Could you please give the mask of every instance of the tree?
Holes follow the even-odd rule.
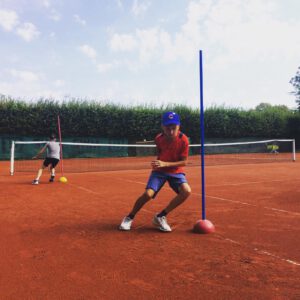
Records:
[[[266,111],[275,110],[273,109],[280,111],[285,111],[285,112],[289,111],[289,108],[285,105],[274,105],[267,103],[261,102],[263,103],[261,103],[255,107],[255,111],[261,111],[261,112]]]
[[[271,104],[262,102],[263,103],[261,103],[255,107],[255,110],[258,111],[264,111],[269,109],[273,106]]]
[[[293,86],[294,87],[294,91],[291,93],[294,94],[296,97],[296,102],[298,105],[298,109],[300,112],[300,68],[299,66],[296,74],[290,81],[290,82]]]

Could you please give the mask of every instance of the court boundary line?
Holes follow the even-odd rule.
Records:
[[[300,266],[300,262],[299,264],[297,261],[285,258],[283,258],[279,256],[269,252],[269,251],[262,250],[257,248],[252,248],[252,250],[260,254],[272,257],[277,259],[288,263],[291,264],[298,266]],[[236,244],[242,247],[247,247],[247,246],[242,244],[242,243],[236,241],[229,238],[222,237],[221,235],[217,235],[230,242]]]
[[[76,184],[68,183],[68,185],[72,186],[79,189],[89,193],[94,194],[98,196],[101,196],[102,194],[98,192],[92,190],[80,185]],[[152,213],[152,212],[148,210],[143,208],[143,211],[147,212]],[[118,201],[118,203],[122,203],[124,202]],[[114,202],[116,202],[115,200]]]
[[[207,187],[211,187],[228,186],[235,186],[251,184],[260,184],[264,183],[281,182],[295,181],[299,180],[300,182],[300,178],[294,178],[293,180],[289,179],[274,180],[256,181],[250,182],[252,181],[247,182],[231,183],[218,184],[206,185]]]
[[[262,255],[269,256],[275,259],[291,264],[296,266],[300,266],[300,265],[297,261],[286,258],[283,258],[279,256],[268,251],[256,248],[252,248],[252,251],[256,252]],[[240,247],[244,247],[247,248],[247,245],[244,245],[240,242],[224,237],[219,234],[215,234],[218,236],[222,238],[226,241],[239,245]],[[79,185],[71,184],[70,185],[93,194],[100,195],[100,193],[94,191]],[[213,197],[219,199],[226,201],[235,202],[246,205],[255,206],[257,205],[251,204],[250,204],[232,200],[229,200],[217,197]],[[144,186],[144,183],[130,180],[122,179],[119,180],[123,181],[127,181],[132,183],[143,184]],[[145,223],[136,227],[136,229],[142,228],[149,223]],[[152,212],[148,210],[144,209],[142,210],[146,212],[152,214]],[[179,228],[181,224],[176,225],[178,226],[172,227],[175,228]],[[202,195],[197,193],[192,193],[192,194],[197,195]],[[207,197],[211,197],[213,196],[209,196]],[[283,212],[287,212],[289,211],[285,211]]]
[[[236,200],[233,200],[219,197],[215,196],[212,196],[206,195],[206,197],[219,200],[222,201],[235,203],[244,205],[249,206],[251,206],[259,208],[263,208],[263,209],[275,211],[290,214],[296,216],[300,216],[300,213],[296,212],[274,208],[265,206],[261,206],[254,204],[252,204]],[[203,194],[197,193],[191,193],[200,196]]]
[[[206,197],[219,200],[222,201],[230,202],[245,205],[250,206],[267,209],[267,210],[271,210],[286,213],[291,214],[296,216],[300,216],[300,213],[284,210],[270,207],[264,206],[259,206],[255,204],[248,203],[236,200],[228,199],[215,196],[207,195],[206,193]],[[147,186],[146,185],[144,182],[135,181],[133,180],[123,179],[115,178],[121,181],[125,181],[127,182],[134,183]],[[199,193],[192,192],[192,195],[203,196],[201,195],[203,194]],[[167,188],[171,190],[168,186]]]

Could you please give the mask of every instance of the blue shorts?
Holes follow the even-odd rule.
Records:
[[[184,173],[177,173],[175,174],[153,171],[150,176],[147,184],[146,189],[152,189],[155,193],[153,197],[152,196],[153,200],[155,198],[157,194],[167,181],[168,181],[170,187],[178,194],[179,192],[179,188],[183,183],[187,183],[187,181]]]

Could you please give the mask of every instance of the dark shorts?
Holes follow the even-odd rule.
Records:
[[[46,168],[47,167],[51,164],[52,168],[55,168],[59,161],[59,159],[54,158],[50,158],[48,157],[44,160],[43,164]]]
[[[150,176],[147,184],[146,189],[152,189],[155,193],[153,197],[153,199],[155,198],[157,194],[167,181],[168,181],[170,187],[178,194],[179,192],[179,188],[183,183],[187,183],[187,181],[184,173],[173,174],[169,173],[165,173],[153,171]]]

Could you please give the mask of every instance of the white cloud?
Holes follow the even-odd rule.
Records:
[[[88,57],[93,60],[95,60],[97,56],[97,54],[96,50],[92,47],[86,44],[81,46],[80,45],[79,49],[82,53]]]
[[[50,0],[43,0],[42,3],[44,7],[48,8],[52,5],[51,4]]]
[[[123,5],[121,0],[116,0],[117,7],[121,9],[123,8]]]
[[[181,32],[188,36],[193,37],[198,34],[200,25],[200,21],[203,21],[209,12],[211,8],[212,2],[211,0],[206,0],[208,1],[194,1],[190,2],[186,10],[186,21],[183,25],[181,29]]]
[[[53,0],[42,0],[42,4],[48,11],[48,15],[49,19],[50,19],[56,22],[60,21],[62,17],[60,13],[54,8],[53,7],[51,1]]]
[[[143,63],[149,62],[153,57],[155,57],[160,50],[159,37],[159,29],[155,28],[150,28],[152,29],[144,30],[137,30],[136,33],[137,38],[139,41],[139,51],[140,61]]]
[[[61,14],[57,11],[55,9],[51,9],[50,15],[49,18],[54,21],[57,22],[61,20]]]
[[[139,16],[145,14],[146,10],[147,11],[151,4],[149,1],[134,0],[131,10],[131,11],[135,16]]]
[[[21,70],[11,69],[10,68],[9,73],[10,75],[18,80],[22,81],[23,82],[35,82],[39,81],[40,77],[39,75],[30,71]]]
[[[207,97],[212,101],[221,101],[228,103],[232,101],[238,105],[250,107],[263,99],[277,103],[288,98],[290,87],[288,81],[294,75],[292,66],[299,60],[300,46],[300,20],[284,18],[280,3],[272,0],[253,0],[249,1],[233,0],[195,0],[189,2],[186,8],[185,21],[176,28],[167,31],[162,25],[153,28],[141,27],[132,31],[111,33],[109,43],[110,49],[115,52],[130,52],[131,56],[123,60],[119,63],[131,71],[140,70],[145,64],[149,65],[168,64],[172,68],[172,64],[182,63],[181,76],[187,76],[187,72],[192,70],[192,66],[198,66],[198,49],[204,50],[206,75],[211,83],[207,83]],[[172,90],[170,85],[163,96],[169,99],[168,94],[174,98],[179,97],[198,100],[197,88],[194,92],[188,92],[191,87],[185,89],[182,85],[176,84]],[[194,85],[198,85],[197,70],[188,81]],[[273,78],[271,84],[269,79],[274,73],[278,73],[278,78]],[[109,62],[104,69],[112,69]],[[136,6],[142,2],[134,1]],[[217,83],[219,88],[212,87]],[[158,85],[155,90],[159,91]]]
[[[131,51],[137,47],[137,42],[134,36],[127,34],[113,34],[110,40],[109,45],[110,43],[110,48],[114,51]]]
[[[54,81],[54,86],[58,88],[65,86],[65,81],[60,79],[58,79]]]
[[[111,70],[115,67],[115,64],[111,63],[101,63],[103,64],[98,64],[97,67],[98,72],[101,73],[105,73]]]
[[[38,74],[31,71],[11,69],[7,70],[6,81],[2,80],[0,83],[0,89],[1,93],[5,95],[9,95],[15,97],[19,97],[24,100],[30,100],[30,101],[38,99],[41,97],[48,98],[61,99],[65,96],[65,91],[61,90],[60,88],[64,87],[65,83],[63,80],[58,80],[51,82],[54,87],[54,89],[49,88],[49,81],[46,77],[41,74]]]
[[[80,18],[80,16],[76,14],[74,15],[73,15],[75,22],[76,22],[81,25],[84,26],[86,25],[86,21],[84,19]]]
[[[178,33],[173,37],[166,31],[160,28],[156,27],[154,28],[140,29],[136,29],[133,34],[120,34],[114,33],[111,38],[109,44],[111,49],[116,52],[119,51],[126,52],[124,51],[130,52],[137,51],[140,64],[145,64],[150,62],[154,59],[160,62],[167,63],[172,62],[179,58],[189,62],[193,60],[196,47],[196,42],[181,32]]]
[[[0,9],[0,26],[6,31],[12,31],[18,23],[18,16],[16,12],[12,10],[6,10]]]
[[[7,82],[1,81],[0,82],[0,95],[10,96],[14,96],[16,94],[14,94],[16,89],[15,85],[16,84]]]
[[[280,59],[295,58],[300,51],[300,22],[283,21],[276,17],[279,9],[272,1],[265,1],[255,0],[246,2],[234,0],[211,1],[213,0],[201,1],[190,1],[186,11],[186,20],[177,32],[168,32],[161,28],[136,29],[135,32],[126,34],[114,33],[110,40],[110,48],[114,51],[139,51],[140,62],[150,62],[152,58],[164,63],[174,62],[179,59],[189,63],[194,63],[199,49],[210,50],[208,54],[212,59],[214,65],[218,64],[223,68],[227,67],[232,63],[239,63],[240,59],[249,60]],[[138,5],[137,0],[134,5]]]
[[[167,63],[173,61],[175,55],[171,36],[168,32],[164,31],[160,31],[159,35],[159,39],[161,46],[162,50],[162,54],[161,61]]]
[[[140,83],[128,90],[128,98],[133,97],[144,99],[183,99],[189,101],[198,97],[198,50],[202,49],[204,53],[206,101],[223,101],[227,103],[238,103],[252,105],[251,99],[282,101],[292,88],[287,81],[295,74],[299,62],[300,44],[300,22],[295,13],[299,7],[298,1],[292,0],[283,3],[279,0],[200,0],[174,1],[169,5],[147,0],[113,0],[109,9],[119,17],[117,21],[105,19],[94,20],[98,36],[95,48],[85,43],[79,31],[64,42],[74,44],[74,39],[80,39],[77,50],[93,61],[90,67],[105,75],[101,79],[113,77],[115,81],[120,80],[119,90],[111,89],[107,94],[120,98],[132,81]],[[13,0],[15,6],[10,5],[10,10],[0,10],[0,29],[20,36],[28,42],[40,34],[33,24],[24,26],[26,21],[34,23],[32,18],[35,9],[22,7],[27,0]],[[17,83],[15,90],[11,84],[11,89],[29,94],[32,87],[32,93],[41,92],[49,86],[54,89],[65,89],[64,81],[56,80],[42,81],[38,75],[38,79],[29,73],[20,73],[16,71],[9,73]],[[54,29],[48,28],[47,36],[53,45],[61,38],[59,26],[65,26],[74,31],[77,27],[66,22],[77,22],[83,26],[89,21],[89,16],[81,10],[71,12],[71,20],[67,17],[62,24],[56,24]],[[34,4],[39,2],[39,11],[43,11],[57,21],[63,16],[63,11],[66,7],[53,0],[33,0]],[[50,47],[46,52],[48,59],[47,64],[61,67],[69,63],[73,57],[66,59],[64,50],[55,46],[56,56],[50,57]],[[98,46],[103,44],[103,36],[100,35],[105,26],[111,26],[108,31],[107,50]],[[152,77],[151,88],[143,87],[145,82],[142,78]],[[28,66],[22,60],[23,55],[19,54],[20,59],[19,66]],[[10,87],[9,83],[2,79],[2,86]],[[168,20],[167,22],[160,21],[162,16]],[[57,8],[61,15],[53,8],[57,3]],[[118,26],[123,26],[121,31],[117,31]],[[72,87],[75,94],[78,87]],[[129,10],[130,20],[125,10]],[[141,17],[138,23],[135,17]],[[25,82],[30,82],[27,89]],[[105,56],[112,59],[104,60]],[[109,49],[111,53],[104,52]],[[12,35],[12,39],[17,37]]]
[[[232,63],[239,63],[241,60],[256,63],[267,61],[296,58],[300,50],[300,38],[299,34],[300,28],[300,23],[284,21],[276,18],[276,7],[272,4],[255,1],[251,2],[246,5],[242,4],[238,6],[233,4],[233,1],[221,2],[213,8],[213,12],[207,19],[207,29],[205,33],[207,37],[207,45],[212,48],[218,48],[223,50],[216,53],[212,59],[214,67],[220,66],[223,68],[229,67]],[[228,8],[225,4],[232,8],[231,11],[226,13],[230,18],[217,18]]]
[[[17,28],[16,33],[23,39],[28,42],[36,38],[40,35],[40,33],[37,29],[34,24],[27,22]]]

